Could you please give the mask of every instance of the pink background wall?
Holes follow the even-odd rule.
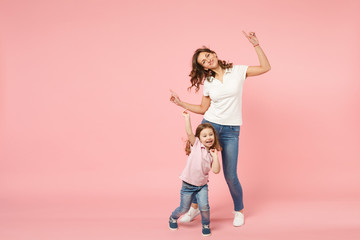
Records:
[[[185,137],[181,109],[169,102],[169,88],[176,90],[182,99],[194,103],[200,103],[201,93],[187,92],[191,57],[194,50],[205,45],[215,50],[221,58],[237,64],[257,65],[256,53],[241,31],[255,31],[273,69],[265,75],[246,79],[243,102],[244,124],[241,129],[239,173],[244,189],[247,206],[263,202],[284,199],[360,201],[360,147],[360,97],[359,64],[360,54],[359,1],[352,0],[322,1],[205,1],[86,1],[76,0],[54,1],[36,0],[30,1],[2,0],[0,6],[0,199],[4,217],[27,214],[18,210],[10,211],[5,209],[21,209],[25,205],[47,204],[57,206],[66,203],[85,207],[84,199],[103,205],[112,204],[120,211],[107,214],[132,217],[141,213],[149,216],[160,208],[166,218],[177,205],[180,182],[178,176],[186,161],[182,141]],[[222,176],[212,175],[210,182],[212,206],[225,206],[231,212],[231,199]],[[203,117],[192,115],[194,127]],[[38,215],[47,213],[33,210]],[[64,213],[60,210],[53,215]]]

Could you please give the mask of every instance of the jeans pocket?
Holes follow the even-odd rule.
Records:
[[[230,130],[231,129],[233,133],[235,133],[239,134],[240,130],[240,126],[230,126]]]

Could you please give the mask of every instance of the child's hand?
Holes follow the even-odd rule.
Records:
[[[210,149],[210,153],[213,157],[217,156],[217,150],[213,148],[214,149]]]
[[[189,118],[190,116],[188,112],[187,113],[187,109],[185,109],[182,113],[182,114],[185,118]]]

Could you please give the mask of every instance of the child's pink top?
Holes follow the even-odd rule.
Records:
[[[211,170],[212,158],[210,154],[205,147],[200,141],[199,138],[196,137],[194,144],[191,148],[191,152],[188,158],[185,168],[179,178],[192,185],[198,186],[202,186],[207,184],[209,176],[209,171]]]

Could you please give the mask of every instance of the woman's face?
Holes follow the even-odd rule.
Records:
[[[214,53],[205,52],[201,52],[198,56],[197,61],[205,70],[217,68],[218,66],[218,59],[216,54]]]

